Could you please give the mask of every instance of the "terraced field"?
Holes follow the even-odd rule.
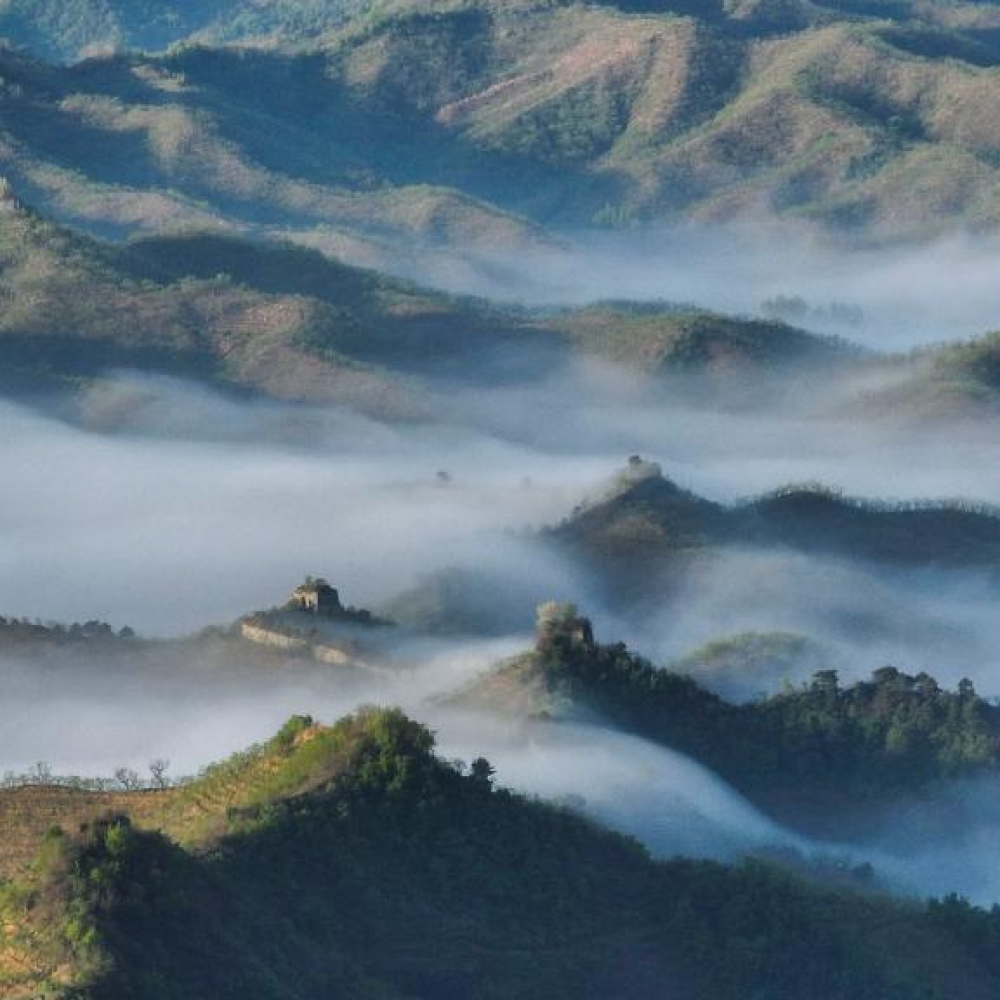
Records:
[[[295,795],[307,789],[287,782],[287,769],[294,764],[297,754],[325,730],[319,726],[301,727],[287,744],[276,741],[237,755],[223,763],[209,768],[192,783],[166,789],[111,792],[83,790],[55,785],[31,785],[0,790],[0,879],[12,880],[26,873],[48,831],[57,827],[72,835],[88,824],[114,816],[127,816],[138,829],[162,832],[179,844],[191,846],[210,841],[225,830],[235,814],[259,804],[281,786],[282,794]],[[318,774],[329,778],[331,770],[321,767]]]

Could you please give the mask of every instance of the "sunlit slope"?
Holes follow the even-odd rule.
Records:
[[[184,792],[172,793],[167,807],[186,846],[120,818],[45,837],[32,873],[4,889],[0,903],[0,984],[9,1000],[45,997],[77,1000],[252,997],[301,1000],[323,997],[447,1000],[574,997],[610,1000],[734,1000],[751,996],[807,995],[818,1000],[942,998],[976,1000],[995,994],[1000,973],[988,945],[997,933],[996,918],[956,903],[924,907],[812,887],[758,864],[732,868],[697,862],[654,863],[637,845],[560,810],[495,789],[482,762],[465,775],[432,755],[432,735],[395,711],[368,711],[325,729],[292,722],[276,740],[185,793],[193,797],[221,784],[232,790],[214,808],[207,832],[184,819]]]
[[[552,337],[528,328],[523,320],[329,261],[317,252],[289,246],[255,245],[210,235],[165,239],[122,248],[103,244],[50,225],[12,198],[0,203],[0,282],[7,304],[0,322],[0,356],[4,360],[2,380],[6,390],[65,389],[118,367],[178,375],[295,401],[346,402],[387,416],[409,411],[415,403],[406,378],[418,369],[475,376],[488,368],[492,353],[522,349]]]
[[[865,360],[857,351],[785,326],[660,307],[610,305],[593,309],[534,313],[441,294],[374,272],[339,264],[315,251],[288,244],[249,242],[224,234],[200,232],[146,239],[122,246],[102,243],[53,225],[10,196],[0,202],[0,283],[7,305],[0,319],[1,382],[5,390],[69,389],[118,367],[178,375],[287,400],[348,403],[389,416],[413,411],[420,393],[413,382],[424,377],[498,381],[543,378],[555,363],[576,354],[600,358],[647,375],[702,376],[722,392],[748,390],[769,376],[781,380],[809,372],[830,374]]]
[[[880,355],[778,322],[728,316],[662,303],[608,302],[578,309],[524,310],[435,292],[379,273],[342,264],[315,251],[286,243],[254,242],[218,232],[195,231],[142,239],[123,245],[104,243],[48,222],[7,192],[0,201],[0,286],[7,306],[0,317],[0,384],[5,391],[69,390],[116,367],[178,375],[287,400],[349,403],[387,416],[415,411],[420,394],[413,382],[427,377],[498,381],[539,379],[572,356],[599,359],[645,378],[665,379],[691,399],[746,404],[783,397],[821,406],[830,389],[856,401],[856,413],[880,420],[978,418],[998,413],[995,336],[910,355]]]
[[[226,829],[233,811],[303,793],[317,784],[333,780],[347,760],[343,732],[338,735],[296,719],[271,741],[210,768],[189,784],[168,789],[125,792],[101,792],[49,785],[31,785],[0,790],[0,827],[3,839],[0,849],[0,877],[11,879],[24,872],[50,828],[57,826],[69,832],[109,815],[126,815],[139,828],[162,832],[179,843],[192,844],[208,840]]]
[[[241,0],[8,0],[0,9],[0,36],[50,58],[72,60],[115,49],[160,49],[192,39],[220,41],[288,41],[310,36],[341,24],[345,18],[369,5],[359,0],[271,0],[266,4]]]
[[[342,21],[340,7],[323,11],[303,1],[276,5],[217,4],[219,31],[180,13],[176,31],[197,42],[157,55],[104,57],[69,67],[52,66],[7,52],[0,59],[7,86],[0,95],[0,165],[23,196],[64,218],[118,233],[213,221],[245,231],[285,232],[368,264],[420,265],[421,248],[518,252],[545,242],[539,229],[674,221],[788,218],[853,229],[878,238],[995,226],[1000,214],[997,125],[1000,66],[997,13],[985,5],[885,5],[610,3],[589,5],[543,0],[441,0],[418,4],[387,1]],[[109,36],[131,37],[113,7],[101,4]],[[66,37],[99,36],[83,13]],[[60,47],[55,27],[34,46],[49,55]],[[26,24],[26,4],[6,10],[7,25]],[[250,49],[222,45],[242,37],[258,40]]]
[[[551,220],[612,223],[685,217],[720,219],[777,213],[888,234],[950,227],[965,222],[992,226],[997,218],[996,132],[989,115],[1000,81],[988,14],[965,8],[986,24],[966,31],[925,23],[928,16],[910,4],[895,24],[886,9],[871,16],[799,6],[640,4],[461,3],[444,1],[418,9],[399,3],[380,19],[344,33],[333,49],[334,62],[353,91],[378,116],[395,112],[426,125],[415,134],[439,146],[444,138],[489,159],[499,180],[490,189],[498,201]],[[449,173],[459,187],[472,181],[485,193],[489,183],[458,163]],[[512,172],[530,184],[503,187]]]
[[[614,302],[566,311],[548,322],[548,328],[565,336],[576,351],[601,358],[628,369],[656,375],[672,375],[702,378],[702,385],[747,392],[768,381],[768,376],[788,379],[793,373],[803,379],[821,372],[825,377],[862,368],[869,358],[864,351],[836,338],[814,335],[781,322],[732,317],[690,308],[671,308],[667,305]]]
[[[538,228],[427,175],[390,178],[359,140],[365,129],[366,114],[357,113],[320,55],[293,56],[265,50],[206,49],[194,47],[157,59],[137,56],[105,57],[71,67],[54,66],[0,49],[0,72],[8,85],[0,91],[0,169],[21,196],[58,219],[85,225],[102,234],[122,235],[212,224],[237,232],[293,236],[364,264],[392,263],[403,268],[441,247],[507,252],[548,244]]]

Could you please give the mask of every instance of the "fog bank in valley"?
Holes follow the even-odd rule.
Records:
[[[8,476],[0,513],[0,614],[65,621],[105,620],[151,635],[179,635],[279,602],[307,571],[330,577],[348,603],[377,609],[436,570],[457,566],[495,574],[525,607],[522,635],[530,633],[532,603],[550,597],[577,601],[608,642],[623,639],[662,663],[711,639],[747,630],[802,632],[839,650],[846,676],[861,676],[889,661],[903,669],[927,669],[947,683],[971,675],[986,694],[1000,693],[993,588],[959,574],[886,572],[816,557],[730,551],[688,582],[680,599],[632,619],[601,605],[585,578],[535,540],[533,532],[568,515],[581,498],[594,496],[633,451],[655,459],[678,484],[723,503],[794,481],[820,480],[865,497],[963,496],[1000,503],[1000,439],[928,440],[918,435],[888,440],[859,426],[830,425],[789,414],[708,414],[629,382],[584,370],[520,389],[454,393],[441,401],[439,420],[404,425],[381,423],[348,412],[234,402],[182,383],[122,375],[119,388],[143,401],[113,432],[82,428],[10,404],[0,406],[0,459]]]
[[[816,556],[734,549],[708,561],[674,596],[637,616],[602,602],[584,574],[537,540],[536,531],[565,517],[636,452],[656,461],[683,487],[725,503],[791,482],[818,479],[865,497],[964,497],[1000,503],[1000,439],[988,433],[961,438],[875,429],[860,418],[820,419],[806,407],[719,412],[624,373],[584,364],[535,382],[504,388],[437,387],[428,419],[393,425],[345,411],[235,401],[187,384],[123,373],[110,384],[115,405],[70,422],[35,408],[0,403],[0,456],[6,479],[0,506],[0,614],[69,622],[101,619],[154,636],[181,636],[280,602],[306,572],[327,576],[349,604],[378,609],[434,571],[454,566],[496,574],[525,606],[523,625],[507,637],[416,638],[401,650],[404,670],[348,686],[329,670],[235,671],[231,662],[171,645],[118,659],[66,650],[43,664],[27,652],[0,656],[0,770],[24,770],[42,759],[64,773],[102,774],[165,756],[180,775],[272,734],[288,715],[303,711],[329,721],[365,702],[400,705],[437,729],[446,756],[490,756],[503,783],[527,792],[568,801],[641,838],[658,852],[730,857],[769,844],[821,852],[772,823],[704,769],[669,751],[594,727],[494,727],[433,708],[431,701],[531,642],[531,605],[542,597],[575,601],[594,621],[600,641],[622,641],[663,664],[709,640],[743,631],[791,631],[822,645],[846,680],[889,662],[910,673],[925,669],[949,685],[969,675],[983,694],[1000,695],[1000,640],[994,588],[977,578],[940,572],[902,574]],[[874,843],[843,848],[851,858],[871,858],[903,884],[942,891],[952,885],[991,899],[1000,889],[979,874],[996,824],[995,791],[962,791],[978,810],[960,840],[896,841],[891,831]],[[746,678],[745,698],[805,678],[765,672]]]
[[[833,239],[803,225],[775,222],[752,225],[687,226],[672,230],[633,230],[617,234],[580,233],[566,237],[561,246],[548,252],[454,263],[451,269],[418,276],[457,290],[542,304],[580,304],[602,299],[665,300],[733,313],[760,314],[765,303],[780,298],[801,298],[811,309],[801,325],[852,339],[885,350],[898,350],[974,336],[1000,327],[1000,290],[995,277],[1000,245],[998,238],[959,233],[927,243],[892,246],[859,245],[846,239]]]

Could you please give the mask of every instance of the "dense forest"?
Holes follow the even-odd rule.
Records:
[[[551,605],[543,608],[536,648],[481,679],[457,697],[459,704],[561,717],[596,714],[600,719],[689,755],[709,766],[754,799],[780,792],[787,801],[819,799],[878,802],[946,780],[995,771],[1000,764],[1000,708],[977,695],[970,681],[963,681],[955,692],[946,691],[928,674],[910,676],[890,666],[876,671],[870,680],[843,687],[834,670],[819,671],[808,684],[742,704],[731,704],[685,675],[658,667],[629,651],[624,644],[602,645],[593,640],[590,624],[570,606]]]

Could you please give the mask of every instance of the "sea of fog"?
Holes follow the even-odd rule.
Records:
[[[122,371],[109,387],[128,403],[118,424],[89,426],[34,407],[0,403],[0,614],[69,622],[102,619],[149,636],[179,637],[279,602],[306,573],[327,576],[349,604],[377,608],[443,566],[487,569],[528,595],[575,601],[593,618],[600,640],[622,640],[663,664],[713,638],[748,631],[802,632],[826,647],[845,678],[861,677],[883,664],[931,672],[946,684],[968,675],[986,695],[1000,696],[1000,626],[995,593],[974,581],[934,574],[904,576],[792,554],[733,551],[689,583],[679,600],[636,619],[605,606],[570,564],[539,545],[534,532],[565,517],[636,452],[658,463],[680,486],[728,503],[790,482],[823,481],[860,497],[957,497],[1000,504],[1000,438],[993,431],[928,434],[792,404],[767,410],[712,411],[619,372],[583,363],[525,385],[490,389],[455,385],[437,393],[431,417],[404,424],[382,422],[347,411],[232,400],[191,384]],[[12,655],[0,660],[0,770],[24,771],[40,760],[63,772],[102,774],[165,756],[180,775],[270,735],[293,712],[331,720],[365,701],[400,705],[435,728],[445,757],[489,756],[506,786],[568,802],[645,841],[656,853],[732,857],[764,845],[872,862],[906,891],[960,891],[983,903],[1000,900],[991,847],[1000,832],[1000,783],[967,784],[887,819],[885,832],[864,844],[813,844],[777,826],[704,768],[670,751],[601,728],[491,725],[434,707],[435,700],[530,642],[530,614],[521,630],[502,639],[426,642],[411,650],[412,670],[359,692],[315,671],[232,681],[211,662],[115,665],[90,657],[44,665]],[[968,239],[922,250],[872,251],[832,257],[820,246],[719,234],[683,242],[670,238],[585,240],[544,260],[492,262],[488,272],[458,271],[441,282],[531,299],[662,298],[754,313],[769,296],[799,296],[819,306],[842,301],[862,308],[865,323],[842,333],[881,348],[899,348],[983,332],[1000,316],[1000,288],[993,279],[992,248]],[[790,678],[748,679],[747,697]]]
[[[961,497],[1000,503],[1000,437],[889,435],[849,422],[755,412],[708,414],[583,368],[523,389],[448,392],[436,421],[388,425],[347,412],[234,402],[187,384],[122,374],[121,383],[144,400],[127,424],[113,433],[88,430],[35,410],[0,403],[0,460],[7,476],[0,504],[0,609],[7,615],[67,621],[104,620],[153,636],[178,636],[278,602],[307,573],[329,577],[350,604],[377,609],[432,571],[455,566],[489,571],[531,597],[574,600],[594,618],[602,638],[623,639],[662,663],[718,636],[748,631],[799,631],[842,650],[845,676],[861,676],[890,661],[905,669],[927,669],[947,682],[969,675],[989,694],[1000,694],[993,592],[974,580],[940,574],[895,574],[792,554],[732,551],[691,582],[682,600],[625,621],[602,604],[572,566],[539,545],[534,532],[567,516],[581,499],[594,495],[634,451],[656,461],[680,485],[723,503],[800,480],[819,480],[865,497]],[[858,638],[857,616],[873,624]]]

